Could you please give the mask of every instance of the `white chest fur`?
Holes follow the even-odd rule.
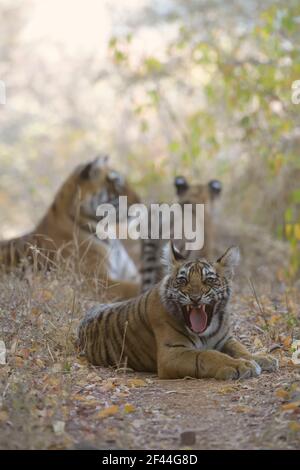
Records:
[[[124,246],[119,239],[114,239],[109,241],[108,257],[109,263],[109,274],[112,279],[125,280],[132,280],[137,281],[139,277],[139,274],[136,267],[134,263],[128,254]]]

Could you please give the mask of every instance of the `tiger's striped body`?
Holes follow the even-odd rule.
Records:
[[[157,372],[160,378],[181,378],[188,376],[199,378],[206,377],[214,377],[220,379],[247,377],[258,375],[261,368],[271,370],[276,367],[276,362],[272,357],[262,356],[252,356],[242,345],[232,338],[230,327],[230,318],[227,306],[230,298],[232,272],[237,256],[234,249],[229,250],[217,263],[212,264],[202,259],[192,262],[179,260],[177,252],[171,247],[168,261],[169,272],[162,281],[147,292],[134,299],[119,303],[99,305],[90,310],[79,326],[79,344],[90,362],[96,365],[122,367],[126,366],[138,371]]]
[[[78,166],[62,186],[58,192],[50,208],[35,230],[24,236],[14,239],[0,242],[0,265],[6,270],[11,269],[23,263],[33,264],[37,267],[50,267],[57,262],[58,254],[64,259],[76,256],[76,270],[84,275],[87,280],[97,279],[101,286],[109,287],[105,294],[110,298],[129,298],[137,294],[139,289],[138,278],[138,273],[134,264],[120,241],[100,240],[96,235],[96,225],[98,221],[96,214],[96,208],[99,203],[112,203],[117,206],[119,195],[127,195],[129,204],[139,202],[138,197],[125,180],[116,172],[111,170],[107,164],[107,157],[100,157],[89,163]]]
[[[195,217],[196,204],[203,204],[205,217],[204,224],[204,246],[200,251],[196,250],[187,253],[185,250],[185,243],[186,241],[184,237],[180,240],[174,239],[174,231],[171,226],[171,238],[174,242],[177,249],[189,259],[194,260],[200,257],[211,259],[215,241],[215,229],[214,218],[215,202],[221,193],[222,187],[221,182],[217,180],[212,180],[206,184],[194,184],[190,185],[184,177],[177,177],[174,183],[177,195],[177,201],[183,208],[186,203],[192,206],[192,213],[195,227],[196,215]],[[141,273],[142,279],[142,292],[145,292],[163,278],[163,269],[160,261],[162,250],[166,243],[166,240],[149,238],[141,241],[142,245],[141,253],[142,253]],[[149,219],[148,224],[149,228],[148,232],[151,233],[151,224]],[[203,229],[199,226],[198,232]]]

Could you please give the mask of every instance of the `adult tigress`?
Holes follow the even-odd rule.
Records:
[[[263,370],[271,371],[277,368],[277,358],[263,354],[253,355],[231,335],[228,304],[231,293],[231,283],[233,272],[239,257],[239,250],[234,246],[213,264],[202,258],[195,261],[185,261],[170,243],[166,257],[167,273],[163,280],[147,292],[134,299],[110,304],[97,305],[89,311],[79,326],[79,344],[91,363],[97,365],[122,367],[126,366],[138,371],[157,372],[160,378],[174,379],[188,376],[198,378],[235,379],[257,376]]]
[[[55,265],[59,259],[64,259],[76,255],[76,269],[87,279],[96,279],[101,285],[106,287],[105,296],[111,299],[120,298],[129,298],[135,295],[139,289],[137,269],[120,241],[116,240],[100,240],[96,235],[96,225],[98,220],[96,216],[96,207],[102,203],[111,203],[117,208],[119,195],[128,196],[128,205],[139,202],[139,198],[126,181],[119,173],[109,167],[107,156],[101,156],[86,164],[79,165],[63,184],[46,214],[34,230],[28,234],[17,238],[0,242],[0,266],[7,270],[22,264],[30,263],[38,267]]]

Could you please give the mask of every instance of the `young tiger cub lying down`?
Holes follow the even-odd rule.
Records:
[[[186,376],[198,378],[234,379],[254,377],[260,374],[261,370],[271,371],[277,369],[277,360],[269,355],[253,355],[231,335],[228,305],[231,293],[231,283],[234,269],[239,259],[239,250],[235,247],[230,248],[217,262],[211,263],[203,259],[186,262],[170,243],[166,251],[167,274],[159,284],[137,298],[122,302],[98,305],[90,310],[79,326],[79,344],[92,364],[106,366],[127,366],[138,371],[157,372],[160,378],[169,379],[182,378]]]

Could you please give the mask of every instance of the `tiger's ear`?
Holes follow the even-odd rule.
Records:
[[[222,185],[221,181],[215,179],[210,181],[209,181],[208,185],[210,193],[212,199],[219,197],[222,191]]]
[[[81,170],[80,177],[85,180],[92,179],[99,174],[100,171],[107,168],[108,160],[109,160],[109,156],[104,154],[100,154],[92,161],[85,165],[83,169]]]
[[[176,189],[177,195],[181,195],[186,191],[188,190],[189,186],[189,185],[185,177],[181,176],[177,176],[174,181],[174,185]]]
[[[238,247],[234,246],[230,248],[217,260],[216,265],[217,270],[226,277],[230,279],[233,277],[235,269],[238,265],[240,260],[240,251]]]
[[[121,174],[114,170],[109,171],[109,172],[107,176],[107,180],[114,184],[118,187],[120,188],[125,185],[125,178]]]
[[[179,252],[172,241],[170,241],[163,249],[162,259],[162,263],[166,268],[167,273],[170,273],[184,261],[185,261],[185,257]]]

